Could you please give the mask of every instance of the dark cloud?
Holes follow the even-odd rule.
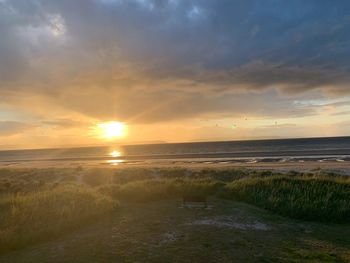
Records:
[[[210,0],[89,0],[83,1],[59,0],[2,0],[0,4],[0,34],[2,39],[0,43],[0,102],[8,101],[11,96],[41,95],[58,105],[99,118],[118,117],[122,119],[147,122],[206,115],[248,114],[281,115],[288,116],[314,114],[314,109],[299,109],[293,103],[294,99],[282,96],[303,97],[305,93],[315,90],[319,91],[317,96],[343,96],[349,94],[350,70],[350,2],[344,1],[313,0],[309,1]]]

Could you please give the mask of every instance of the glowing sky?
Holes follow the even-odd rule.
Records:
[[[350,135],[350,1],[297,0],[291,1],[273,0],[77,0],[0,0],[0,149],[30,147],[30,148],[102,144],[107,143],[91,133],[101,123],[116,121],[126,123],[129,133],[121,138],[115,138],[117,142],[218,140]]]

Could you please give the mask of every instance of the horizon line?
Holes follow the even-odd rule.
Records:
[[[340,135],[338,136],[328,136],[306,137],[288,137],[282,138],[278,137],[270,138],[263,138],[259,139],[255,138],[249,139],[241,139],[233,140],[225,139],[219,140],[221,139],[215,140],[199,140],[187,141],[171,142],[163,141],[165,142],[152,143],[152,141],[149,143],[132,143],[132,142],[124,144],[118,144],[119,147],[134,146],[158,145],[165,144],[182,144],[201,143],[205,143],[228,142],[233,142],[256,141],[271,141],[286,140],[309,139],[316,139],[339,138],[345,138],[350,137],[350,135]],[[29,148],[7,149],[1,149],[0,147],[0,152],[9,151],[42,150],[47,150],[80,148],[94,148],[107,147],[111,147],[112,144],[116,145],[118,143],[111,143],[111,145],[91,145],[85,146],[87,145],[65,146],[52,147],[34,148]]]

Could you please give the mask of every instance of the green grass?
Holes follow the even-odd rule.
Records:
[[[225,168],[217,169],[168,169],[153,168],[145,169],[137,168],[115,169],[0,169],[0,253],[24,247],[34,243],[50,240],[87,225],[99,218],[110,217],[117,203],[128,206],[132,209],[138,209],[143,205],[151,204],[155,202],[181,202],[183,196],[203,196],[216,199],[217,204],[228,201],[218,198],[222,197],[254,205],[287,217],[313,221],[334,222],[346,222],[350,216],[350,178],[317,170],[307,173],[291,172],[284,174],[267,171],[242,170]],[[238,212],[227,209],[227,217]],[[161,221],[164,215],[159,214],[157,220]],[[237,244],[246,242],[238,239]],[[203,243],[209,242],[203,236]],[[142,225],[138,228],[142,233]]]
[[[88,185],[93,187],[112,183],[113,176],[114,172],[112,169],[106,169],[96,168],[92,168],[94,169],[87,170],[83,175],[83,182]]]
[[[212,209],[202,210],[183,209],[179,208],[180,198],[169,199],[149,202],[121,202],[117,212],[103,217],[97,222],[89,226],[78,230],[47,243],[16,251],[0,256],[0,262],[22,263],[51,262],[73,262],[77,263],[102,262],[194,262],[280,262],[284,263],[315,262],[350,262],[350,228],[342,225],[332,224],[322,224],[310,222],[301,222],[278,216],[259,208],[239,202],[214,198],[208,198]],[[266,225],[269,230],[250,229],[243,229],[234,227],[192,224],[202,220],[212,220],[224,223],[243,224],[251,225],[257,221]]]
[[[182,179],[165,179],[159,180],[145,180],[135,181],[123,184],[119,184],[106,185],[99,188],[99,191],[119,200],[131,201],[146,202],[176,197],[180,198],[185,195],[208,196],[215,194],[219,188],[221,188],[224,184],[213,180],[205,180],[196,179],[198,180]]]
[[[284,216],[305,220],[329,222],[346,222],[350,216],[350,178],[331,173],[318,172],[305,174],[291,171],[286,174],[277,174],[270,171],[252,171],[228,169],[224,170],[217,170],[207,169],[194,171],[188,176],[188,171],[178,170],[166,170],[144,170],[146,179],[134,170],[128,171],[118,171],[110,181],[115,183],[100,186],[99,191],[122,201],[140,201],[145,202],[187,195],[194,196],[209,196],[216,195],[249,203]]]
[[[97,193],[93,190],[81,187],[67,185],[67,186],[48,191],[44,191],[23,195],[9,196],[0,200],[0,207],[1,211],[0,218],[0,251],[2,252],[25,246],[36,242],[53,238],[87,223],[104,214],[111,212],[116,207],[116,202],[107,197]]]
[[[346,181],[333,180],[321,178],[311,178],[279,176],[275,177],[245,179],[229,183],[225,188],[224,197],[233,199],[249,203],[288,217],[306,220],[310,220],[328,222],[348,222],[350,215],[350,184]]]
[[[65,184],[68,182],[76,182],[76,172],[72,169],[67,169],[51,168],[49,169],[0,169],[0,199],[2,195],[15,194],[26,194],[43,190],[49,190],[61,184]]]

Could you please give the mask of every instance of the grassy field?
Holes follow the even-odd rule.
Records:
[[[187,170],[178,168],[170,169],[128,169],[0,169],[0,262],[132,262],[176,262],[350,262],[350,181],[348,177],[323,172],[318,170],[305,174],[293,172],[278,174],[267,171],[220,169]],[[180,208],[182,197],[186,195],[205,196],[209,198],[210,209],[194,210]]]

